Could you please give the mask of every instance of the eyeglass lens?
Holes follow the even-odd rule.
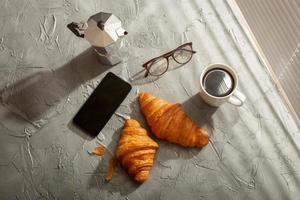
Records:
[[[180,64],[184,64],[188,62],[191,58],[193,54],[192,51],[192,47],[190,45],[186,45],[188,46],[185,46],[180,49],[176,50],[173,54],[173,56],[174,60]]]
[[[150,65],[149,69],[148,69],[150,74],[155,76],[159,76],[166,72],[168,68],[168,62],[167,58],[161,57],[157,59]]]

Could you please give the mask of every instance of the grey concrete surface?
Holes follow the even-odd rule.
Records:
[[[219,0],[142,0],[116,0],[112,1],[98,0],[52,0],[48,1],[26,0],[0,0],[0,79],[1,97],[0,120],[0,199],[160,199],[164,200],[191,199],[300,199],[300,133],[278,92],[235,19],[225,1]],[[97,138],[92,139],[74,128],[70,122],[76,112],[109,70],[133,83],[133,90],[116,112],[138,119],[146,127],[145,121],[140,112],[136,96],[139,91],[147,91],[173,102],[180,102],[189,116],[199,125],[206,128],[210,135],[210,144],[201,150],[195,149],[187,149],[158,140],[160,146],[148,181],[141,185],[135,184],[119,165],[111,183],[105,183],[104,178],[108,162],[114,151],[123,123],[123,118],[115,114]],[[120,17],[129,33],[120,43],[123,62],[115,67],[106,67],[101,65],[87,41],[75,37],[65,26],[72,21],[85,21],[91,15],[101,11],[111,12]],[[238,107],[226,104],[215,110],[202,102],[198,94],[199,88],[198,78],[203,67],[215,61],[231,65],[238,73],[240,80],[239,89],[246,95],[247,99],[244,106]],[[197,52],[190,63],[180,67],[173,66],[167,73],[158,79],[151,78],[143,79],[139,72],[143,63],[149,59],[170,50],[187,41],[192,41],[194,48]],[[90,156],[88,152],[100,143],[108,147],[109,151],[104,157]]]

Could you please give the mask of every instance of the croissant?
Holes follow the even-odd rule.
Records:
[[[139,101],[141,110],[144,115],[149,126],[154,135],[159,138],[174,143],[178,144],[185,147],[196,147],[200,148],[208,144],[209,140],[207,131],[202,128],[198,128],[194,122],[184,113],[180,104],[173,104],[166,101],[153,96],[150,94],[145,92],[139,93]]]
[[[116,152],[116,156],[118,160],[121,164],[133,178],[137,182],[141,183],[147,180],[149,175],[149,171],[153,165],[154,156],[159,145],[149,137],[146,130],[141,127],[139,123],[135,120],[131,119],[127,119],[124,126],[123,131],[118,144]]]

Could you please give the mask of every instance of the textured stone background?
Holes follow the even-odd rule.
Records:
[[[116,0],[112,1],[98,0],[0,0],[0,84],[1,96],[0,119],[0,199],[177,199],[300,199],[300,133],[267,73],[254,52],[231,12],[225,1],[219,0]],[[108,71],[112,71],[133,84],[133,90],[116,112],[136,118],[145,126],[145,122],[140,113],[136,97],[137,91],[147,91],[173,102],[181,102],[185,110],[199,125],[208,129],[211,139],[210,144],[201,150],[195,149],[186,149],[159,140],[160,146],[148,181],[141,185],[134,184],[122,168],[118,167],[111,183],[104,183],[104,177],[109,158],[114,151],[123,123],[123,118],[115,114],[96,139],[89,138],[70,124],[71,119]],[[85,21],[91,15],[100,11],[112,12],[120,17],[129,33],[120,43],[124,62],[112,68],[103,66],[99,63],[87,41],[75,37],[65,26],[72,21]],[[245,105],[239,108],[226,104],[217,109],[210,108],[202,102],[198,95],[198,78],[204,66],[215,62],[221,62],[233,66],[239,74],[240,80],[239,89],[248,97]],[[138,76],[134,76],[141,68],[142,63],[149,59],[174,48],[187,41],[192,41],[196,53],[191,62],[184,66],[171,69],[160,79],[142,79]],[[100,143],[108,147],[111,152],[102,157],[89,156],[88,151]]]

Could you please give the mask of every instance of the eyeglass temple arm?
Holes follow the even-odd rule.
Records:
[[[179,49],[181,50],[188,51],[186,52],[196,53],[196,51],[187,49]]]
[[[149,76],[149,70],[147,68],[144,76],[145,78]]]
[[[146,70],[147,69],[143,69],[137,72],[133,75],[132,74],[131,78],[134,78]]]
[[[148,70],[146,65],[143,65],[144,70],[146,70],[144,77],[144,78],[148,77],[149,73],[149,70]]]

